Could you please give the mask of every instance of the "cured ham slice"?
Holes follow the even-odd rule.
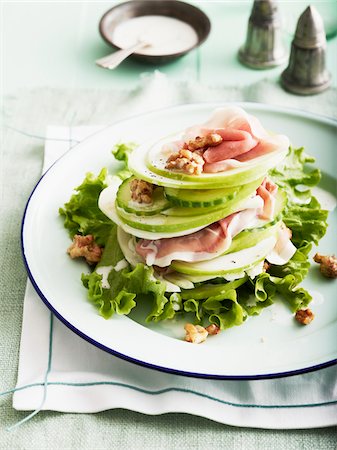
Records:
[[[210,147],[204,152],[203,156],[207,164],[208,163],[212,163],[229,159],[233,158],[249,151],[255,147],[258,143],[257,139],[256,139],[248,132],[243,130],[237,129],[225,128],[227,129],[216,129],[214,132],[218,134],[222,137],[223,141],[222,143],[214,147]]]
[[[256,193],[263,199],[264,205],[263,203],[263,208],[259,216],[260,218],[265,219],[272,219],[274,215],[275,205],[275,198],[278,190],[278,186],[266,177],[258,188]]]
[[[257,218],[258,212],[262,206],[262,199],[260,199],[258,208],[247,209],[233,214],[196,232],[186,236],[165,239],[151,240],[142,239],[137,244],[136,251],[149,266],[154,265],[161,267],[168,267],[174,259],[187,262],[194,262],[212,259],[217,256],[223,253],[230,247],[233,237],[249,226],[253,225]]]
[[[234,160],[242,163],[264,155],[279,149],[286,150],[289,145],[289,141],[287,137],[283,135],[272,135],[265,130],[257,118],[247,113],[242,109],[238,107],[229,107],[227,108],[220,108],[215,111],[210,120],[201,125],[192,127],[186,130],[184,140],[194,139],[198,136],[204,136],[210,133],[216,133],[221,135],[223,139],[222,143],[216,146],[207,148],[203,155],[205,162],[203,171],[207,173],[214,173],[229,170],[239,166],[241,164],[235,165],[232,161]]]

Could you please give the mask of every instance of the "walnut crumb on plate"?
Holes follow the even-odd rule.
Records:
[[[185,341],[197,344],[201,343],[205,341],[208,335],[208,331],[203,327],[199,325],[194,325],[190,323],[187,323],[184,327],[184,328],[186,332]]]
[[[300,324],[307,325],[312,322],[315,316],[314,315],[312,311],[308,308],[306,309],[302,309],[297,311],[295,315],[295,318]]]
[[[81,236],[83,235],[75,235],[73,238],[73,242],[67,250],[67,252],[72,259],[81,257],[85,258],[86,262],[90,264],[94,264],[99,262],[101,258],[102,254],[102,249],[95,241],[92,235]]]
[[[337,276],[337,259],[335,255],[322,255],[318,253],[317,252],[313,258],[315,262],[320,264],[320,270],[322,274],[326,277],[331,278],[336,278]]]

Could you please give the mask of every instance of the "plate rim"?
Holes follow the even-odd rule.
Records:
[[[25,222],[28,208],[37,188],[50,170],[61,159],[78,146],[87,140],[109,128],[123,122],[153,114],[154,112],[158,113],[173,109],[178,109],[184,107],[203,107],[208,106],[219,107],[225,104],[222,102],[200,102],[196,103],[181,104],[152,110],[145,113],[136,114],[113,122],[89,135],[89,136],[74,145],[55,161],[41,176],[35,185],[29,196],[25,206],[21,222],[20,240],[22,257],[27,273],[29,279],[40,298],[52,313],[66,326],[72,331],[83,339],[101,350],[134,364],[154,370],[166,373],[195,378],[221,380],[257,380],[283,378],[312,372],[335,365],[337,364],[337,358],[321,363],[298,369],[264,374],[246,375],[224,375],[204,373],[198,373],[161,366],[151,363],[126,355],[104,345],[86,334],[77,328],[57,311],[42,292],[31,271],[25,254],[24,237]],[[281,113],[290,114],[317,121],[337,128],[337,120],[323,115],[316,114],[299,109],[277,106],[255,102],[226,102],[226,104],[238,106],[245,108],[254,107],[259,110],[270,111]]]

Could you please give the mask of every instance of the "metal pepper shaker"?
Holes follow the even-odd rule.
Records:
[[[281,84],[287,90],[293,93],[303,95],[309,95],[321,92],[328,88],[331,82],[331,76],[326,68],[326,38],[323,21],[320,15],[314,6],[308,6],[299,18],[294,38],[292,42],[290,58],[288,66],[281,75]]]
[[[287,53],[283,44],[281,28],[281,22],[276,1],[270,0],[255,0],[253,6],[249,19],[246,39],[245,43],[239,51],[238,56],[241,63],[255,69],[267,69],[281,64],[286,61]]]

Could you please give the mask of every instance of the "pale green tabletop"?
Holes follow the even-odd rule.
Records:
[[[96,67],[95,60],[114,51],[101,38],[98,31],[98,22],[103,13],[118,2],[86,2],[82,1],[66,2],[59,1],[50,2],[33,2],[29,1],[17,2],[3,1],[3,88],[6,93],[13,93],[19,88],[49,86],[75,88],[131,88],[138,80],[139,74],[145,71],[152,71],[157,67],[128,60],[113,72]],[[266,71],[254,71],[240,65],[237,59],[237,50],[245,41],[247,23],[251,7],[252,0],[229,0],[217,1],[205,0],[191,2],[203,9],[210,17],[212,28],[210,36],[198,52],[192,52],[180,60],[158,68],[173,79],[184,77],[198,78],[202,83],[225,85],[248,85],[265,78],[277,80],[285,65]],[[298,15],[304,10],[309,2],[305,0],[279,1],[285,29],[285,40],[289,46]],[[336,0],[320,0],[311,2],[327,17],[328,24],[333,23],[337,29],[337,9]],[[327,65],[333,76],[333,84],[337,87],[337,37],[328,41]]]
[[[140,74],[158,69],[174,81],[193,80],[207,86],[244,87],[265,79],[276,85],[284,66],[266,71],[254,71],[241,66],[237,61],[237,50],[243,42],[252,1],[208,1],[194,2],[210,16],[212,31],[207,41],[200,49],[173,63],[158,68],[129,60],[112,72],[95,67],[94,60],[109,53],[111,49],[101,38],[98,32],[98,20],[115,2],[36,2],[10,2],[2,1],[2,42],[2,94],[6,95],[4,104],[5,120],[13,124],[13,114],[22,108],[19,127],[28,132],[34,129],[35,116],[29,114],[28,101],[53,91],[52,99],[56,99],[55,90],[62,96],[62,92],[89,89],[92,100],[95,90],[103,91],[133,89],[139,82]],[[128,411],[116,410],[95,414],[62,414],[54,412],[43,412],[11,433],[4,430],[28,414],[12,410],[11,396],[0,397],[0,449],[43,449],[172,448],[186,448],[275,449],[336,449],[336,428],[282,431],[245,429],[226,426],[193,416],[173,414],[158,416],[147,416]],[[43,152],[43,141],[29,141],[29,136],[19,135],[5,129],[7,141],[3,147],[4,169],[1,180],[3,206],[1,214],[1,254],[0,359],[1,363],[0,392],[15,386],[26,275],[20,252],[20,221],[27,198],[39,176]],[[279,2],[288,31],[286,38],[289,46],[291,38],[291,30],[299,13],[307,7],[307,1],[294,2]],[[333,77],[333,86],[337,87],[337,36],[328,41],[327,65]],[[314,2],[330,22],[337,21],[337,1]],[[319,96],[303,99],[289,96],[289,105],[315,110],[315,102],[319,103]],[[45,124],[50,123],[57,117],[60,125],[67,125],[67,110],[76,113],[76,103],[64,106],[64,123],[61,116],[49,114],[51,107],[46,110]]]

